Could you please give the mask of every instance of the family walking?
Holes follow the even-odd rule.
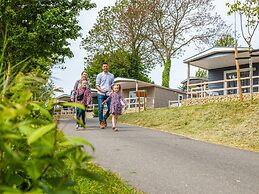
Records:
[[[106,63],[102,63],[102,72],[97,75],[96,80],[97,98],[98,104],[98,108],[99,128],[104,129],[107,125],[107,120],[110,115],[112,115],[112,128],[114,131],[118,131],[117,124],[118,116],[122,114],[123,107],[125,107],[125,103],[124,98],[121,93],[121,86],[118,84],[114,84],[114,75],[109,72],[109,65]],[[87,110],[88,105],[91,104],[91,95],[90,84],[87,78],[86,72],[81,72],[81,79],[76,81],[74,88],[71,95],[71,100],[74,102],[80,103],[86,108],[84,109],[76,107],[76,114],[77,124],[76,128],[82,127],[85,128],[85,110]],[[104,109],[105,103],[107,106],[107,110],[104,115]]]

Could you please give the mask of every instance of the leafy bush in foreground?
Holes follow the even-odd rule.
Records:
[[[34,79],[23,75],[16,76],[14,87],[9,90],[9,99],[2,99],[0,102],[0,193],[31,193],[35,194],[40,193],[75,193],[72,186],[73,182],[71,176],[75,173],[92,178],[96,176],[81,166],[89,161],[90,157],[83,149],[82,143],[94,148],[87,141],[78,137],[66,137],[57,127],[57,123],[55,123],[52,116],[49,111],[52,107],[47,104],[32,101],[32,93],[30,88],[26,88],[26,80]],[[66,162],[69,160],[70,165]]]

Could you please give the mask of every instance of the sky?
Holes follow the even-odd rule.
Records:
[[[80,46],[82,38],[75,41],[71,41],[71,49],[74,54],[74,57],[70,59],[66,59],[63,65],[67,68],[63,70],[58,68],[54,68],[52,76],[56,88],[62,87],[64,91],[64,93],[69,94],[73,87],[76,80],[80,79],[80,75],[84,68],[84,64],[85,50]],[[170,76],[170,88],[177,89],[181,85],[181,81],[187,78],[187,65],[183,63],[183,60],[188,58],[200,52],[193,47],[189,47],[183,55],[177,59],[172,59],[172,66]],[[90,10],[81,12],[79,18],[79,24],[82,28],[82,32],[84,38],[95,22],[98,15],[98,12],[106,6],[113,6],[116,0],[91,0],[91,2],[96,3],[97,7]],[[215,7],[215,11],[220,15],[227,25],[233,25],[234,21],[234,15],[228,16],[227,14],[228,8],[224,5],[228,2],[233,3],[235,0],[214,0]],[[162,81],[162,72],[163,68],[159,64],[149,75],[156,85],[161,85]],[[259,48],[259,39],[254,38],[253,45],[254,48]],[[191,66],[191,76],[194,76],[197,69]],[[247,46],[241,38],[240,38],[238,42],[240,46]],[[259,31],[258,29],[255,38]],[[237,30],[239,31],[239,27]]]

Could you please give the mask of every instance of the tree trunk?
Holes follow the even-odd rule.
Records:
[[[234,49],[235,47],[235,60],[236,68],[237,78],[238,90],[239,94],[239,98],[242,103],[243,100],[242,88],[241,84],[240,73],[240,68],[238,58],[238,52],[236,44],[235,43]]]
[[[252,101],[253,98],[253,67],[252,56],[251,58],[252,51],[251,44],[249,44],[249,52],[248,50],[249,54],[249,70],[250,74],[249,72],[250,87],[250,95]]]
[[[169,87],[170,77],[171,61],[170,57],[167,57],[165,61],[164,68],[162,75],[162,86],[167,87]]]

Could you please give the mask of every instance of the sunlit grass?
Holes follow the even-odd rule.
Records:
[[[218,144],[222,144],[248,150],[259,151],[259,99],[252,102],[234,102],[216,103],[210,104],[176,108],[167,108],[153,109],[138,113],[132,113],[126,114],[120,117],[121,122],[140,126],[147,127],[169,132],[175,134],[183,135],[192,138]]]
[[[104,169],[101,167],[93,163],[89,163],[86,168],[92,172],[97,174],[103,179],[100,181],[98,181],[90,179],[85,177],[79,176],[75,174],[74,177],[75,182],[76,180],[76,186],[74,186],[74,190],[75,189],[77,193],[83,194],[98,193],[113,194],[117,193],[118,194],[142,194],[144,193],[137,190],[128,184],[119,177],[119,175]]]

